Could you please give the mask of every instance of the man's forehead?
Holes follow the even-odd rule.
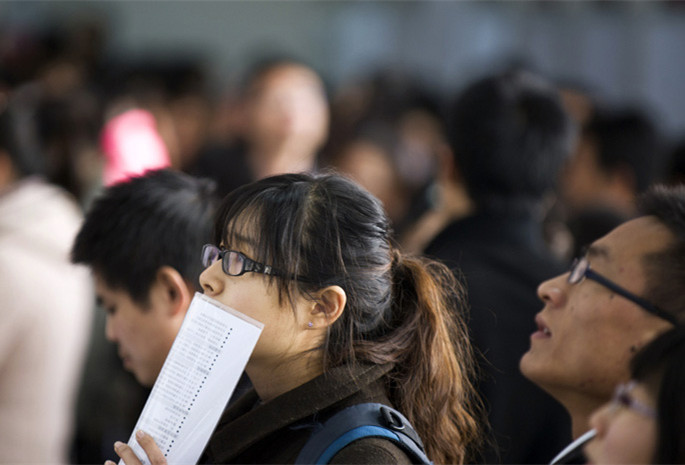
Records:
[[[107,293],[113,289],[109,286],[108,286],[106,281],[100,273],[93,269],[91,273],[93,278],[96,292],[99,295],[103,293]]]
[[[104,279],[103,275],[99,273],[95,270],[93,270],[92,273],[95,289],[96,299],[100,304],[103,300],[105,301],[115,298],[120,295],[127,294],[120,286],[113,286]]]
[[[635,256],[641,257],[647,254],[661,251],[668,247],[674,239],[672,232],[654,216],[643,216],[628,221],[620,225],[605,236],[594,242],[588,249],[589,256],[600,259],[613,260]]]

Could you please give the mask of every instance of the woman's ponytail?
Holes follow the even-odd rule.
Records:
[[[390,374],[389,390],[393,404],[407,416],[422,437],[429,456],[437,463],[463,463],[474,459],[481,440],[481,406],[472,383],[475,375],[475,363],[465,321],[466,315],[465,290],[449,269],[441,263],[424,258],[404,257],[396,250],[392,262],[393,286],[393,313],[396,323],[386,342],[396,349],[396,367]]]

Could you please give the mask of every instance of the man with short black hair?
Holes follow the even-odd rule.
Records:
[[[681,291],[685,278],[685,186],[667,188],[659,186],[652,189],[640,199],[640,216],[624,223],[590,245],[585,254],[577,259],[570,271],[544,282],[539,286],[538,294],[545,307],[535,318],[538,329],[531,337],[530,348],[521,359],[520,366],[524,375],[547,391],[563,405],[571,416],[573,437],[578,438],[589,429],[590,414],[610,399],[616,385],[629,379],[629,360],[642,347],[664,331],[685,320],[685,294]]]
[[[196,291],[200,291],[199,276],[203,269],[200,257],[201,247],[212,239],[213,217],[217,203],[214,192],[214,183],[169,170],[158,170],[109,187],[92,205],[72,247],[72,261],[90,266],[93,275],[98,302],[105,313],[104,331],[107,339],[116,344],[125,369],[131,372],[142,386],[151,387],[155,382]],[[112,378],[107,386],[102,386],[102,377],[87,373],[81,399],[79,433],[75,447],[76,459],[82,462],[104,461],[99,448],[111,438],[129,434],[140,411],[126,405],[126,395],[137,398],[129,393],[112,394],[115,384]],[[98,373],[110,369],[100,360],[88,367]],[[92,414],[103,409],[112,409],[112,417]],[[93,334],[93,342],[96,349],[101,345],[101,334]],[[128,417],[124,418],[118,409],[128,413]],[[103,401],[103,395],[112,397]]]

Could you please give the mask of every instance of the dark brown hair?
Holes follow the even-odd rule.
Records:
[[[631,362],[631,377],[635,380],[645,384],[649,392],[656,399],[657,411],[657,444],[654,458],[652,463],[661,464],[685,463],[685,436],[682,432],[685,428],[685,400],[683,396],[685,389],[685,327],[679,326],[660,335],[637,353]]]
[[[341,317],[331,326],[324,347],[324,369],[344,365],[393,363],[394,367],[385,378],[386,390],[393,405],[406,415],[423,440],[430,458],[437,463],[462,463],[473,459],[481,437],[478,402],[472,383],[474,365],[472,351],[464,321],[463,290],[450,271],[443,264],[423,258],[405,257],[391,245],[388,221],[379,201],[351,181],[336,175],[319,175],[289,174],[269,178],[244,186],[231,193],[224,201],[216,221],[215,242],[229,244],[252,230],[254,259],[273,266],[279,276],[271,278],[278,287],[281,297],[292,300],[295,292],[305,295],[329,285],[339,285],[347,293],[347,304]]]

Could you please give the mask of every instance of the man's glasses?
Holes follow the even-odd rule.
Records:
[[[262,264],[251,259],[242,253],[237,251],[221,249],[211,244],[205,244],[202,250],[202,263],[205,268],[209,267],[218,260],[222,260],[222,269],[225,274],[232,276],[240,276],[247,272],[252,272],[275,276],[279,276],[272,267]]]
[[[613,410],[623,407],[631,409],[649,418],[656,418],[657,414],[654,409],[638,401],[631,396],[631,392],[636,385],[636,381],[631,381],[626,384],[619,384],[616,388],[611,403]]]
[[[571,266],[568,282],[571,284],[577,284],[583,281],[584,277],[590,279],[604,286],[641,307],[650,313],[663,319],[677,326],[678,322],[674,316],[668,313],[644,299],[635,295],[617,284],[592,270],[588,258],[584,256],[574,260]]]

